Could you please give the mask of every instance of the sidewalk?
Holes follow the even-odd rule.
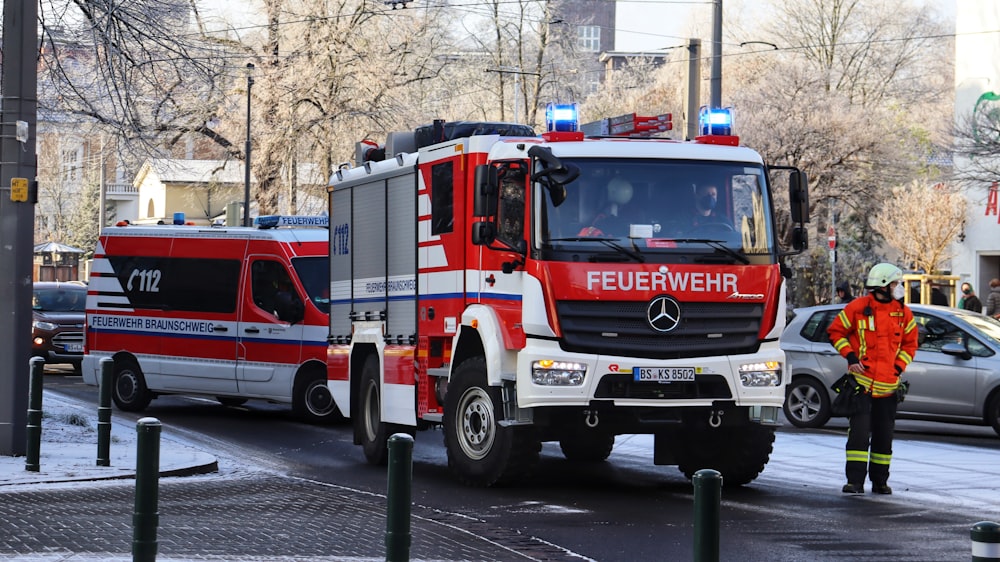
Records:
[[[74,401],[43,390],[42,412],[42,436],[39,459],[39,472],[26,471],[26,457],[0,456],[0,486],[131,478],[135,477],[138,437],[135,425],[113,416],[111,429],[110,466],[97,466],[97,407]],[[217,460],[214,456],[171,439],[169,434],[160,436],[160,476],[180,476],[216,472],[218,468]]]

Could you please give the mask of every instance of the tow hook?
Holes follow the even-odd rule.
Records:
[[[724,415],[724,411],[714,411],[714,410],[710,412],[709,419],[709,425],[713,428],[717,428],[721,426],[722,422],[722,416]]]
[[[597,411],[593,410],[584,410],[585,424],[590,428],[595,428],[599,425],[599,420]]]

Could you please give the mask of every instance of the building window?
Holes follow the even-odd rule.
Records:
[[[78,148],[61,150],[61,169],[63,182],[69,184],[75,184],[80,182],[81,175],[80,170],[80,152]]]
[[[600,36],[601,38],[601,30],[600,26],[580,26],[577,28],[578,36],[578,48],[584,51],[596,52],[600,51],[601,47]]]

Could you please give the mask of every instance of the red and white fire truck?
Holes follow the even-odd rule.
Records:
[[[540,136],[522,126],[493,123],[441,122],[406,133],[391,133],[383,148],[359,146],[359,154],[385,158],[335,172],[330,183],[331,282],[329,384],[337,404],[354,419],[354,437],[371,464],[386,462],[388,435],[443,425],[449,467],[461,482],[479,487],[511,482],[528,474],[539,457],[541,441],[557,441],[570,460],[604,460],[620,434],[654,434],[654,464],[676,464],[689,479],[700,468],[718,469],[729,486],[753,481],[768,462],[788,374],[778,340],[785,322],[784,285],[769,168],[755,151],[739,146],[724,112],[706,112],[702,135],[692,141],[632,137],[643,129],[662,130],[664,121],[636,116],[605,121],[600,129],[619,136],[589,137],[578,131],[572,107],[549,107],[549,132]],[[808,207],[805,173],[785,167],[795,236],[788,252],[802,251]]]
[[[252,398],[291,404],[296,413],[307,420],[319,422],[341,418],[326,381],[329,288],[328,217],[257,217],[257,228],[237,227],[215,228],[182,225],[136,226],[130,225],[105,228],[96,248],[88,290],[83,381],[98,385],[101,358],[114,360],[112,398],[120,410],[143,411],[158,394],[190,394],[210,396],[227,405],[239,405]]]

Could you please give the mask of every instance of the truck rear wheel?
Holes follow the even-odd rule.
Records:
[[[606,460],[611,454],[615,440],[615,435],[606,431],[594,430],[578,430],[564,435],[560,440],[560,447],[565,459],[572,461],[593,462]]]
[[[141,412],[148,406],[153,397],[152,393],[148,390],[142,373],[137,363],[131,359],[119,359],[114,362],[112,397],[115,404],[121,411]]]
[[[762,426],[758,424],[749,424],[741,427],[703,428],[685,429],[677,445],[678,469],[690,480],[699,469],[713,469],[721,472],[724,486],[742,486],[754,480],[763,470],[773,449],[774,435],[774,428]]]
[[[356,434],[360,436],[365,457],[369,464],[378,466],[387,464],[388,454],[388,445],[387,441],[389,434],[387,424],[381,421],[381,397],[379,381],[379,366],[378,359],[374,354],[366,359],[362,371],[360,383],[360,409],[355,419],[356,429]]]
[[[444,432],[449,468],[463,484],[484,487],[508,484],[526,477],[538,462],[540,443],[531,428],[503,427],[499,423],[503,418],[503,407],[499,388],[487,386],[485,357],[475,357],[462,362],[456,369],[446,395],[444,418]]]

